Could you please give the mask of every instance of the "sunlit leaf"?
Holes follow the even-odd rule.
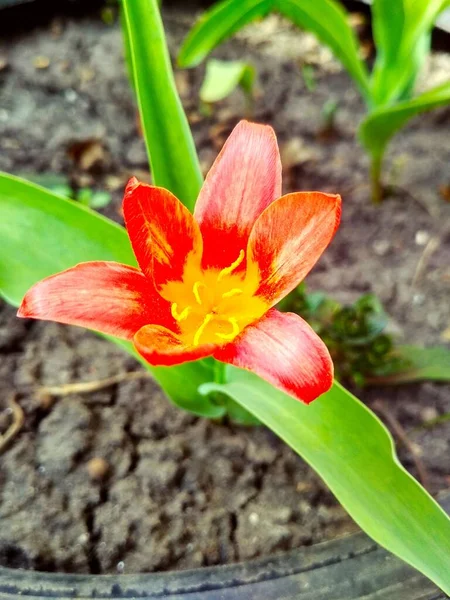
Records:
[[[359,55],[358,43],[354,33],[348,22],[348,15],[339,2],[332,0],[316,0],[312,1],[300,0],[274,0],[273,9],[278,11],[298,26],[314,33],[318,39],[328,46],[343,64],[358,86],[363,97],[368,98],[369,90],[369,84],[367,70]]]
[[[375,105],[389,104],[395,100],[405,96],[405,91],[411,91],[420,68],[429,51],[430,43],[430,32],[438,15],[450,4],[449,0],[374,0],[372,7],[372,16],[373,30],[377,51],[377,55],[372,76],[371,87],[371,93]]]
[[[247,63],[240,61],[223,61],[214,59],[210,59],[207,63],[205,77],[199,93],[200,98],[203,102],[212,103],[222,100],[228,96],[239,86],[248,94],[252,93],[256,73],[254,67]]]
[[[215,4],[200,17],[184,41],[178,57],[178,64],[183,67],[193,67],[199,64],[215,47],[241,29],[250,22],[267,14],[273,5],[273,0],[224,0]]]
[[[389,107],[377,109],[366,117],[361,124],[358,132],[361,140],[364,145],[373,157],[381,157],[390,138],[400,129],[406,124],[408,120],[417,115],[443,105],[450,103],[450,81],[439,86],[416,97],[412,100],[404,101]]]
[[[403,468],[396,457],[392,440],[387,430],[373,413],[336,382],[331,390],[308,406],[277,390],[255,375],[229,366],[227,370],[227,384],[205,384],[201,389],[202,393],[217,392],[227,394],[272,430],[301,456],[317,471],[352,517],[374,540],[421,571],[446,591],[450,592],[450,519],[433,499]]]
[[[126,45],[133,71],[132,79],[135,85],[143,131],[155,184],[170,190],[192,211],[203,180],[194,143],[184,111],[177,92],[163,27],[158,8],[157,0],[123,0],[123,21],[126,32]]]

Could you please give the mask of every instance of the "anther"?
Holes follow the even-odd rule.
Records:
[[[201,305],[202,303],[201,298],[199,293],[199,289],[203,287],[206,287],[204,283],[200,281],[196,281],[193,286],[193,293],[198,304]]]
[[[228,298],[233,296],[238,295],[243,293],[243,290],[239,288],[234,288],[222,294],[222,298]]]
[[[213,318],[214,314],[208,313],[205,317],[202,323],[196,332],[194,337],[193,344],[194,346],[198,346],[200,341],[200,338],[204,330],[208,324]]]
[[[245,252],[244,250],[240,250],[238,258],[229,266],[221,270],[218,276],[218,281],[219,281],[225,276],[230,274],[231,273],[241,264],[245,257]]]
[[[220,333],[216,333],[217,336],[221,338],[226,340],[230,340],[234,339],[239,332],[240,331],[239,326],[236,319],[233,317],[227,319],[227,321],[231,324],[233,329],[231,333],[227,334]]]
[[[178,308],[177,303],[172,303],[171,308],[171,313],[174,319],[179,322],[182,321],[187,318],[191,310],[191,307],[187,307],[180,313],[178,313]]]

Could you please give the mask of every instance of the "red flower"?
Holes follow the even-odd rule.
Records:
[[[152,365],[173,365],[213,355],[217,360],[253,371],[277,387],[307,403],[329,389],[332,383],[333,365],[325,345],[306,322],[295,314],[278,312],[273,307],[305,277],[333,237],[340,219],[340,196],[315,192],[292,193],[281,197],[281,166],[275,134],[270,127],[241,122],[232,133],[210,171],[198,199],[194,216],[168,190],[143,184],[132,178],[126,189],[123,206],[127,229],[140,269],[112,262],[93,262],[83,263],[41,281],[28,291],[18,312],[18,316],[51,320],[85,327],[133,341],[138,352]]]

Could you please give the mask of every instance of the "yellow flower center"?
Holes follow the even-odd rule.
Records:
[[[267,304],[260,298],[254,295],[259,283],[257,277],[246,277],[245,273],[234,273],[245,258],[245,251],[241,250],[237,259],[224,269],[201,269],[193,256],[188,258],[181,281],[170,281],[163,286],[160,291],[161,296],[171,303],[171,312],[179,327],[181,336],[188,345],[196,346],[203,344],[229,343],[248,325],[262,316],[268,309]]]

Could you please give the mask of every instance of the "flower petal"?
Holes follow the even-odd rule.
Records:
[[[170,312],[170,305],[158,295],[151,282],[137,269],[114,262],[86,262],[47,278],[37,283],[26,293],[18,312],[19,317],[49,320],[67,324],[81,326],[121,338],[131,340],[136,332],[144,325],[150,323],[161,323],[170,327],[174,322]]]
[[[264,297],[272,307],[301,282],[317,261],[333,237],[340,222],[341,204],[341,196],[315,192],[299,192],[283,196],[267,208],[256,221],[249,238],[247,263],[249,279],[259,277],[260,284],[256,294]]]
[[[171,366],[203,358],[212,355],[217,346],[212,344],[205,344],[197,346],[186,345],[178,334],[164,327],[156,325],[146,325],[139,330],[134,337],[134,343],[137,350],[151,365],[158,366]]]
[[[199,228],[192,215],[184,205],[170,192],[163,188],[152,186],[138,182],[137,178],[132,178],[126,188],[123,205],[124,216],[131,243],[138,262],[145,275],[152,278],[158,286],[169,280],[177,280],[181,278],[186,260],[191,253],[196,253],[200,262],[202,247],[202,240]]]
[[[281,165],[275,133],[271,127],[241,121],[235,128],[226,142],[208,174],[197,201],[194,214],[200,225],[204,243],[203,266],[223,268],[235,261],[241,250],[245,250],[251,229],[261,212],[275,199],[281,195]]]
[[[308,404],[331,387],[333,378],[333,364],[326,346],[308,324],[296,314],[280,312],[272,308],[260,321],[247,327],[235,341],[214,353],[214,357],[221,361],[252,371],[281,390]]]

